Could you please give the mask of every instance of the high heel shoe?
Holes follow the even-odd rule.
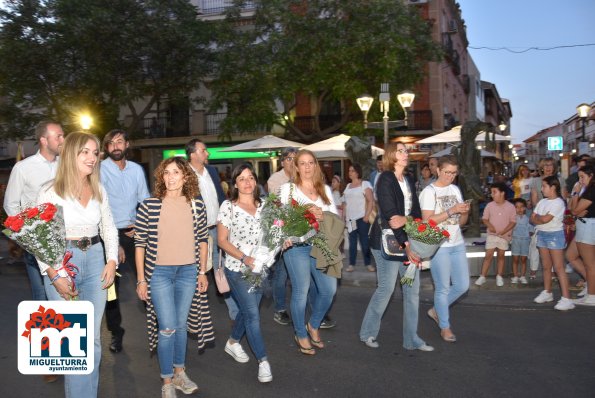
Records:
[[[316,353],[315,349],[312,347],[303,347],[300,342],[297,336],[294,336],[294,339],[298,347],[298,349],[302,354],[307,355],[315,355]]]
[[[448,329],[443,329],[440,334],[441,334],[442,339],[446,342],[451,343],[453,343],[457,341],[456,336]],[[445,333],[446,330],[448,330],[449,334]]]
[[[307,331],[310,338],[310,341],[312,345],[320,349],[324,348],[325,347],[324,343],[320,340],[315,340],[313,336],[312,330],[313,330],[309,324],[309,322],[306,326]]]

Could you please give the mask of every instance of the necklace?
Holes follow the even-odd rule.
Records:
[[[81,188],[78,193],[77,198],[80,202],[81,201],[86,189],[90,186],[89,185],[88,183],[85,183]]]

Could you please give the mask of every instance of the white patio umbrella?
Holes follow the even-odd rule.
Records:
[[[271,135],[266,135],[266,136],[240,144],[221,150],[221,152],[238,151],[268,152],[274,152],[282,150],[287,147],[291,147],[300,148],[304,146],[304,144],[284,139]]]
[[[352,137],[342,134],[304,147],[301,149],[306,149],[312,151],[318,159],[339,158],[348,158],[345,148],[345,143]],[[372,145],[372,157],[374,158],[385,153],[383,149]]]
[[[456,143],[461,141],[461,126],[457,126],[452,128],[452,129],[442,133],[416,141],[416,144],[428,144],[451,143]],[[498,142],[506,141],[510,141],[510,136],[504,136],[496,134],[494,139]],[[476,142],[481,142],[485,141],[486,132],[480,132],[476,138]]]
[[[439,158],[439,157],[451,154],[454,147],[455,146],[450,146],[452,147],[447,148],[429,156],[431,158]],[[483,157],[490,157],[497,158],[496,154],[482,149],[481,152],[480,156]]]

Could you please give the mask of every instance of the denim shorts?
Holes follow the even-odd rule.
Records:
[[[529,247],[531,239],[530,237],[515,237],[513,236],[510,247],[511,249],[511,255],[516,256],[528,256],[529,252]]]
[[[582,218],[583,222],[579,219],[576,220],[576,232],[575,239],[577,243],[582,243],[586,244],[595,245],[595,218]]]
[[[544,248],[556,250],[562,250],[566,248],[566,241],[564,231],[560,230],[561,231],[537,231],[537,248]]]

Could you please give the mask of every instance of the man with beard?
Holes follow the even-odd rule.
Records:
[[[189,141],[185,147],[187,158],[198,179],[199,185],[199,191],[204,203],[207,216],[207,227],[213,243],[210,248],[212,255],[212,261],[213,269],[216,270],[219,264],[219,252],[217,244],[217,230],[216,225],[220,206],[226,198],[221,185],[221,181],[217,169],[213,166],[208,165],[208,161],[209,153],[206,146],[200,139],[194,138]],[[228,309],[228,313],[231,320],[235,320],[236,316],[239,312],[239,308],[229,293],[224,293],[224,300]]]
[[[140,165],[126,159],[129,141],[126,131],[116,129],[107,133],[103,140],[103,147],[106,157],[101,163],[100,175],[102,184],[107,191],[110,208],[119,234],[119,259],[120,263],[119,272],[124,272],[130,269],[135,270],[134,226],[137,206],[145,199],[149,197],[144,171]],[[125,330],[121,326],[122,317],[120,312],[119,301],[117,298],[106,303],[106,321],[108,330],[113,334],[109,350],[115,353],[122,351],[122,341]],[[116,278],[115,289],[118,296],[119,284],[119,278]],[[143,280],[145,276],[139,275],[136,280]]]
[[[58,164],[58,156],[61,151],[64,140],[64,133],[59,123],[50,120],[40,122],[35,129],[35,135],[40,148],[36,154],[16,163],[11,172],[5,194],[3,206],[8,216],[16,215],[27,207],[36,205],[37,197],[42,185],[55,177]],[[42,277],[37,261],[31,253],[24,251],[23,256],[32,291],[32,300],[47,300]],[[58,377],[54,375],[46,375],[43,379],[47,382],[54,382]]]

